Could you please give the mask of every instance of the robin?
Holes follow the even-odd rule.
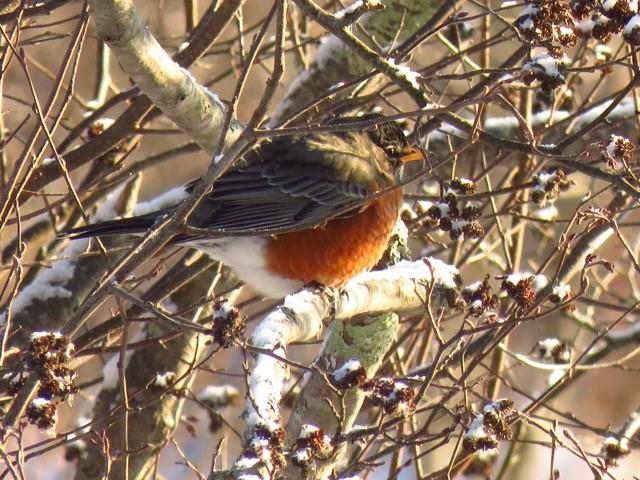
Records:
[[[423,158],[418,151],[411,149],[399,125],[387,122],[365,131],[311,134],[276,137],[244,155],[237,165],[215,181],[211,192],[195,207],[188,224],[207,231],[207,235],[180,234],[172,242],[196,248],[230,267],[239,278],[258,292],[272,298],[283,297],[314,281],[332,287],[340,286],[353,276],[374,266],[383,255],[393,228],[397,221],[402,203],[402,190],[395,178],[404,162]],[[140,234],[151,228],[159,217],[171,213],[172,207],[140,216],[83,226],[66,232],[72,239],[117,234]]]

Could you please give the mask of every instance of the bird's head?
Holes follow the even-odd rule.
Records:
[[[376,125],[373,129],[368,132],[370,137],[374,143],[384,151],[387,160],[395,176],[395,180],[399,180],[402,176],[404,167],[407,163],[425,159],[422,153],[419,149],[411,147],[400,123],[394,122],[389,122]]]

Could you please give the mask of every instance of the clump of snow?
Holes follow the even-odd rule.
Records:
[[[451,224],[451,231],[455,233],[456,235],[460,235],[464,232],[464,228],[470,223],[468,220],[464,219],[456,219],[458,220],[454,220]]]
[[[470,441],[477,441],[478,439],[485,438],[489,436],[484,428],[484,419],[483,415],[480,415],[474,419],[469,428],[465,433],[464,438]]]
[[[605,438],[602,443],[605,447],[615,446],[619,446],[624,449],[628,449],[629,447],[629,440],[626,438],[617,439],[616,437],[610,436],[606,438]]]
[[[309,463],[311,460],[311,453],[309,449],[297,449],[293,452],[292,457],[292,461],[297,464],[302,464]]]
[[[608,167],[615,170],[628,164],[633,159],[635,148],[634,144],[628,138],[615,134],[611,134],[606,142],[600,142],[600,149],[603,161],[607,162]]]
[[[446,288],[453,289],[457,288],[460,276],[459,270],[454,266],[446,263],[438,259],[432,258],[422,260],[428,262],[433,270],[435,283]]]
[[[550,221],[554,220],[558,217],[559,213],[558,209],[553,203],[547,206],[533,211],[531,215],[535,218],[546,221]]]
[[[545,48],[532,55],[531,60],[525,63],[522,68],[523,78],[526,84],[531,84],[534,80],[539,82],[542,89],[549,91],[560,87],[565,81],[565,74],[568,61],[566,56],[556,51],[552,51]]]
[[[545,275],[539,274],[538,275],[528,272],[517,272],[507,276],[505,279],[506,282],[515,287],[520,281],[528,279],[533,277],[533,287],[538,293],[542,290],[548,285],[549,281]]]
[[[605,12],[611,12],[617,6],[619,2],[622,2],[622,8],[626,7],[625,9],[632,13],[638,13],[638,0],[603,0],[602,7]],[[609,15],[611,13],[606,13]]]
[[[282,396],[282,391],[288,376],[288,371],[278,358],[268,355],[259,355],[250,378],[249,389],[253,401],[248,403],[246,422],[249,427],[254,427],[261,424],[272,433],[280,428],[279,421],[280,410],[279,406]],[[283,339],[280,332],[273,331],[267,332],[268,328],[264,327],[261,334],[257,336],[259,340],[266,340],[266,343],[260,344],[256,343],[256,332],[252,337],[253,344],[262,348],[273,348],[274,356],[286,358],[284,347],[274,348],[271,340],[276,337],[278,343]],[[261,325],[265,324],[264,320]]]
[[[573,184],[573,181],[569,179],[562,169],[553,169],[540,172],[533,176],[533,184],[531,196],[531,200],[536,204],[541,206],[554,202],[562,192],[568,191]]]
[[[426,213],[434,204],[434,202],[426,200],[418,200],[416,203],[416,208],[419,214],[422,215]]]
[[[567,61],[565,60],[556,58],[547,53],[543,53],[535,57],[529,62],[526,63],[523,68],[525,70],[532,70],[538,67],[542,67],[546,76],[554,78],[564,78],[564,75],[560,71],[560,66]]]
[[[258,463],[260,459],[257,457],[242,456],[235,462],[234,466],[238,469],[248,469],[252,467]],[[255,475],[243,475],[241,478],[248,480],[253,477],[257,480],[263,480],[262,477]]]
[[[311,435],[316,433],[320,431],[321,430],[317,427],[313,425],[309,424],[304,424],[301,428],[299,435],[299,438],[307,439],[307,438],[311,437]]]
[[[237,308],[230,302],[226,299],[222,301],[217,302],[213,312],[213,320],[220,319],[226,319],[232,315],[237,314]]]
[[[472,294],[478,290],[483,284],[483,282],[479,281],[477,281],[465,286],[463,290],[468,292]]]
[[[571,292],[570,285],[565,283],[561,283],[553,287],[552,294],[556,296],[561,300],[565,299],[569,296]]]
[[[351,4],[341,10],[337,11],[333,14],[336,19],[341,20],[347,16],[353,13],[359,9],[362,8],[364,3],[363,0],[356,0]]]
[[[155,378],[153,383],[154,387],[161,388],[165,388],[169,386],[169,385],[173,383],[176,377],[176,373],[172,371],[167,371],[162,373],[158,373]]]
[[[42,411],[52,403],[51,400],[45,398],[39,397],[37,397],[32,400],[30,404],[33,408],[37,410]]]
[[[594,52],[596,57],[596,61],[602,63],[610,60],[613,53],[612,49],[608,46],[603,44],[599,44],[594,47]]]
[[[439,202],[432,205],[438,210],[440,217],[440,218],[449,217],[450,211],[450,205],[444,202]]]
[[[487,451],[494,452],[498,446],[498,440],[505,440],[511,438],[512,432],[505,418],[515,409],[512,401],[507,399],[501,399],[490,403],[484,407],[481,413],[477,415],[466,430],[463,439],[463,446],[468,452]]]
[[[565,363],[569,362],[571,354],[571,350],[566,343],[556,338],[551,337],[538,341],[535,347],[535,351],[539,358],[546,360],[553,360],[559,363]]]
[[[26,415],[30,422],[31,423],[36,425],[40,428],[47,431],[48,435],[53,435],[55,426],[57,422],[57,409],[55,403],[49,399],[41,397],[36,397],[27,405]]]
[[[629,439],[623,436],[619,438],[609,436],[602,441],[600,454],[603,458],[606,465],[609,466],[617,466],[621,459],[629,455],[630,452]]]
[[[603,10],[607,11],[612,10],[615,6],[618,0],[604,0],[604,3],[603,1],[602,6]]]
[[[13,301],[11,306],[13,315],[20,313],[31,305],[34,300],[44,301],[53,298],[68,298],[72,296],[72,292],[66,288],[66,284],[73,278],[76,266],[76,262],[72,260],[61,259],[54,262],[51,267],[41,271],[28,286],[22,288]],[[71,245],[62,252],[63,256],[67,255],[71,252],[75,253],[76,249]],[[85,241],[84,243],[85,247],[89,241]]]
[[[389,62],[400,75],[401,77],[411,84],[411,86],[417,90],[421,89],[420,88],[419,80],[421,77],[420,73],[414,71],[409,67],[405,64],[397,64],[394,59],[388,59]]]
[[[292,458],[294,464],[303,467],[311,463],[316,458],[325,458],[331,451],[331,439],[319,428],[310,424],[303,424],[293,447]]]
[[[238,389],[231,385],[208,385],[197,395],[197,399],[201,402],[211,406],[221,408],[227,406],[240,397],[240,393]]]
[[[181,186],[170,190],[148,201],[138,203],[134,210],[134,216],[143,215],[167,208],[174,207],[189,195],[183,186]]]
[[[431,270],[433,270],[433,279],[438,287],[449,289],[456,289],[460,276],[458,269],[453,266],[433,257],[425,257],[421,260],[411,261],[407,260],[403,260],[384,270],[366,272],[353,278],[354,281],[364,278],[375,280],[388,278],[390,274],[395,277],[398,273],[405,278],[415,279],[430,278]],[[430,269],[427,263],[432,267]]]
[[[631,17],[625,25],[624,30],[623,28],[623,33],[625,36],[629,36],[635,33],[634,31],[637,29],[640,29],[640,15],[633,15],[635,16]]]
[[[33,341],[43,337],[49,336],[53,336],[53,338],[57,339],[61,339],[63,336],[60,332],[56,331],[55,332],[49,331],[35,331],[37,332],[33,332],[30,336],[30,340]]]
[[[357,359],[351,359],[347,361],[340,367],[333,372],[333,378],[339,382],[343,381],[346,377],[363,368],[362,363]]]

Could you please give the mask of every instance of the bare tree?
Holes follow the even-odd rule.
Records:
[[[31,478],[55,478],[273,478],[344,479],[351,478],[638,478],[640,458],[634,451],[638,434],[637,356],[640,338],[637,318],[640,270],[636,209],[640,194],[637,159],[640,14],[635,0],[414,0],[146,2],[126,0],[7,2],[1,8],[0,216],[2,345],[0,352],[2,478]],[[278,136],[369,129],[386,122],[399,122],[423,157],[422,165],[404,173],[404,206],[387,251],[374,270],[357,275],[338,289],[311,284],[275,304],[252,293],[223,265],[171,242],[176,235],[195,230],[188,217],[216,181],[251,149]],[[147,213],[179,202],[179,206],[143,235],[69,241],[60,233],[87,223]],[[198,177],[187,192],[177,184]]]

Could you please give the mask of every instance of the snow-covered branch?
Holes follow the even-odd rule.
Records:
[[[5,344],[16,346],[22,352],[30,340],[32,332],[57,332],[64,331],[65,324],[72,313],[91,293],[95,285],[107,270],[109,261],[115,261],[121,253],[108,256],[95,251],[84,255],[89,249],[89,239],[83,239],[71,243],[60,253],[60,258],[54,261],[49,268],[40,271],[29,285],[22,288],[5,311],[0,314],[4,337],[9,340]],[[92,218],[94,222],[132,214],[133,205],[138,195],[141,179],[138,175],[132,182],[121,186],[108,195]],[[29,387],[22,390],[22,396],[15,398],[11,409],[3,419],[3,425],[10,429],[22,415],[31,396],[37,393],[38,385],[41,379],[31,376]],[[109,247],[121,246],[126,240],[118,238],[104,240],[105,245]],[[6,352],[2,351],[3,362]]]
[[[302,106],[314,100],[320,92],[327,92],[335,85],[342,84],[366,74],[371,70],[371,65],[363,58],[354,54],[353,50],[333,35],[328,35],[323,40],[311,65],[291,82],[285,99],[274,114],[271,124],[278,125]],[[371,38],[375,38],[375,42],[383,48],[389,46],[392,42],[404,40],[421,28],[431,17],[438,3],[432,0],[416,0],[409,3],[401,0],[384,1],[384,9],[366,14],[358,20],[363,29],[354,29],[354,33],[365,43],[369,43]]]
[[[98,33],[107,44],[125,71],[158,108],[207,152],[213,152],[218,145],[220,133],[225,119],[226,108],[218,96],[204,87],[186,70],[178,65],[157,42],[138,13],[132,1],[128,0],[91,0],[90,4]],[[241,124],[233,123],[227,134],[228,142],[237,137],[241,130]]]
[[[254,472],[278,471],[284,464],[282,450],[284,443],[284,434],[281,426],[280,403],[284,386],[288,376],[288,367],[286,361],[286,348],[292,342],[309,340],[319,337],[325,324],[330,321],[354,319],[358,317],[385,314],[389,312],[407,312],[422,309],[433,300],[432,293],[450,298],[451,293],[457,289],[460,284],[459,274],[455,268],[431,257],[415,261],[403,261],[385,270],[363,273],[352,279],[341,289],[336,292],[308,288],[287,297],[282,305],[266,317],[255,330],[249,342],[251,348],[258,351],[255,366],[251,373],[247,403],[246,450],[235,466],[241,474],[248,469]],[[376,326],[378,334],[368,339],[388,337],[381,345],[388,345],[395,335],[396,319],[390,318],[390,324],[386,321]],[[372,364],[369,373],[374,372],[377,366]],[[335,420],[328,425],[336,425]]]
[[[206,335],[193,331],[182,331],[178,337],[166,342],[152,342],[144,348],[126,352],[125,358],[127,387],[132,396],[126,403],[121,396],[119,372],[116,365],[120,355],[114,355],[104,368],[102,389],[96,398],[92,416],[95,420],[94,431],[100,431],[104,428],[112,448],[123,450],[123,430],[128,429],[128,450],[139,452],[129,458],[128,478],[149,478],[153,471],[158,454],[172,437],[179,426],[186,395],[175,393],[191,391],[196,375],[195,368],[210,350]],[[229,286],[224,282],[218,282],[219,278],[212,269],[207,269],[174,293],[164,302],[171,314],[184,309],[200,299],[203,292],[212,293],[213,286],[222,287]],[[79,459],[76,479],[91,479],[105,475],[104,452],[96,445],[91,443]],[[174,325],[157,321],[147,323],[142,331],[133,335],[129,342],[151,339],[178,333]],[[212,305],[198,308],[190,317],[190,321],[200,323],[210,318]],[[122,412],[126,404],[140,405],[126,417]],[[187,265],[179,264],[173,270],[186,269]]]
[[[490,116],[481,124],[485,131],[497,137],[507,139],[513,139],[514,135],[523,127],[522,120],[514,116]],[[554,110],[544,109],[532,115],[528,126],[533,127],[548,126],[568,121],[571,113],[565,110]],[[572,131],[577,131],[597,118],[613,103],[609,100],[595,105],[585,109],[573,119]],[[623,100],[613,108],[606,118],[610,122],[618,122],[635,117],[634,99],[630,97]],[[449,136],[464,138],[468,137],[467,133],[450,124],[443,122],[439,129],[432,132],[428,135],[428,141],[437,143],[445,140]]]
[[[0,318],[5,326],[8,317],[11,324],[20,326],[12,341],[26,340],[32,332],[45,330],[56,331],[61,329],[69,314],[79,305],[94,286],[95,282],[104,274],[106,264],[104,256],[95,254],[83,255],[89,248],[89,238],[69,243],[52,263],[49,267],[45,267],[37,274],[32,282],[22,288],[9,305],[8,310],[0,314]],[[141,177],[136,177],[135,181],[123,185],[108,195],[91,219],[95,222],[131,215],[141,182]],[[122,243],[115,238],[107,240],[110,244],[114,241]]]

